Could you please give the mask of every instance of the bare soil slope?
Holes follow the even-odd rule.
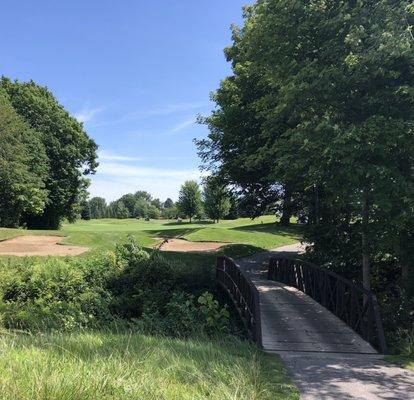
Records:
[[[78,255],[83,253],[89,250],[89,248],[77,246],[58,244],[65,238],[60,236],[20,236],[5,240],[0,242],[0,255],[27,256],[55,256]]]

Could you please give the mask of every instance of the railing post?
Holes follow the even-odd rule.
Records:
[[[253,284],[243,273],[235,262],[229,257],[222,256],[217,258],[216,276],[219,285],[224,291],[235,307],[240,316],[249,336],[261,346],[261,331],[260,312],[259,293]]]
[[[379,349],[382,353],[386,353],[387,349],[383,327],[378,304],[376,297],[372,292],[368,291],[348,280],[339,276],[333,272],[315,265],[298,260],[294,260],[286,258],[274,258],[269,261],[268,279],[277,281],[295,287],[311,297],[341,319],[370,343]]]

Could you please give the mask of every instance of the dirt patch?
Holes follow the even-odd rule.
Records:
[[[222,247],[227,245],[230,243],[216,242],[193,242],[181,239],[168,239],[163,242],[159,249],[163,251],[189,252],[212,252],[216,251]]]
[[[20,236],[13,238],[4,240],[0,242],[0,255],[27,256],[55,256],[78,255],[83,253],[89,250],[89,248],[77,246],[58,244],[65,238],[60,236]]]

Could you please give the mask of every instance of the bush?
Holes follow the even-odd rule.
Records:
[[[392,286],[389,286],[387,290],[380,293],[379,298],[387,341],[388,345],[393,353],[400,354],[400,353],[408,355],[407,352],[408,344],[413,342],[414,311],[414,299],[410,298],[405,291],[400,288],[396,285]],[[411,344],[411,350],[413,353],[413,347]]]
[[[111,306],[112,311],[123,318],[139,318],[144,312],[149,313],[156,311],[162,314],[173,293],[178,287],[176,266],[174,262],[168,260],[156,253],[150,255],[139,247],[134,238],[130,237],[127,242],[116,246],[116,250],[114,256],[114,261],[119,270],[113,277],[109,285],[109,289],[113,294],[113,302]]]
[[[221,308],[210,292],[200,295],[203,284],[195,284],[195,280],[203,280],[203,274],[197,275],[195,270],[165,257],[158,252],[148,253],[139,246],[134,238],[130,237],[125,243],[116,245],[115,251],[102,256],[97,256],[84,259],[49,259],[41,262],[30,260],[14,264],[4,264],[0,266],[0,315],[5,327],[32,330],[72,330],[80,328],[98,328],[107,327],[116,322],[123,326],[128,325],[147,332],[176,336],[188,336],[196,334],[206,334],[210,335],[227,332],[228,322],[228,310]]]
[[[211,293],[206,292],[198,298],[198,302],[200,306],[201,319],[207,334],[224,333],[228,333],[229,323],[229,312],[227,307],[221,308],[217,300],[216,301]]]
[[[163,317],[157,309],[151,313],[144,313],[141,319],[135,320],[135,325],[140,331],[153,334],[162,334],[176,337],[201,336],[213,336],[229,333],[229,312],[226,307],[222,309],[213,297],[211,293],[206,292],[200,296],[196,302],[194,296],[184,292],[175,292],[172,296],[170,301],[166,305]]]
[[[22,268],[18,266],[10,271],[9,274],[2,273],[0,311],[5,327],[34,330],[69,330],[81,327],[95,327],[107,322],[112,319],[109,309],[111,294],[91,277],[97,274],[89,274],[89,278],[76,262],[53,259],[26,265]]]

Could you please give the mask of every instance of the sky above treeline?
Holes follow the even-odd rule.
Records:
[[[100,165],[89,190],[92,196],[101,196],[111,201],[126,193],[141,190],[149,191],[154,197],[176,199],[180,185],[186,180],[199,178],[199,161],[193,139],[207,136],[207,127],[195,124],[197,114],[208,115],[214,106],[209,99],[209,94],[217,88],[221,79],[230,73],[230,67],[223,56],[223,49],[231,43],[230,24],[242,25],[242,6],[252,2],[247,0],[212,0],[206,1],[184,0],[131,0],[123,1],[81,0],[61,1],[3,0],[1,5],[0,44],[0,74],[23,81],[31,79],[49,88],[70,113],[83,122],[88,133],[98,143]]]

